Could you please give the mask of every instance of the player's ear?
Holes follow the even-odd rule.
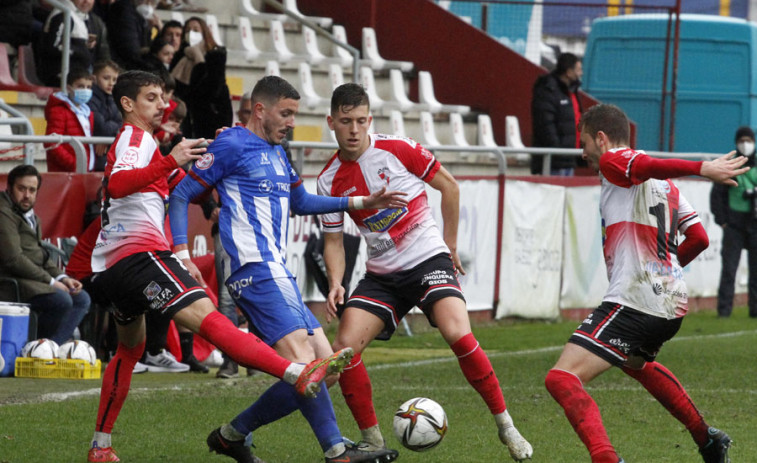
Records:
[[[333,131],[334,129],[334,120],[332,116],[331,115],[327,115],[327,122],[329,129]]]
[[[134,101],[130,98],[126,96],[122,96],[120,100],[121,106],[123,108],[124,112],[132,112],[133,110],[134,105]]]

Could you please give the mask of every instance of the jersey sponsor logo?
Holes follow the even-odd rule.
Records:
[[[240,279],[227,284],[227,288],[229,292],[234,299],[239,299],[241,296],[242,290],[247,287],[252,285],[253,281],[252,275],[248,277]]]
[[[152,280],[142,292],[150,303],[150,309],[157,309],[163,306],[170,301],[174,294],[172,290],[168,288],[162,288],[155,282]]]
[[[629,343],[625,342],[618,338],[612,338],[607,342],[611,345],[615,346],[619,350],[627,355],[630,351],[631,347]]]
[[[423,276],[421,282],[422,285],[429,285],[429,286],[454,283],[449,275],[445,271],[441,270],[435,270]]]
[[[354,192],[358,189],[354,186],[353,185],[352,187],[342,192],[340,196],[348,196],[353,192]]]
[[[364,225],[372,232],[383,232],[387,230],[400,220],[403,216],[407,214],[407,208],[403,208],[401,209],[387,209],[381,210],[377,213],[363,220]]]
[[[214,161],[214,153],[206,153],[202,158],[195,162],[194,166],[198,169],[205,170],[212,166]]]
[[[422,147],[421,151],[422,157],[423,155],[426,159],[431,160],[433,159],[433,154],[424,147]]]
[[[289,192],[290,190],[290,183],[278,182],[276,184],[278,190],[281,191]]]
[[[131,165],[135,164],[138,160],[139,155],[139,151],[137,147],[129,147],[121,158],[121,162],[125,164]]]
[[[273,182],[267,179],[263,179],[259,184],[258,188],[261,193],[266,194],[270,194],[273,190]]]

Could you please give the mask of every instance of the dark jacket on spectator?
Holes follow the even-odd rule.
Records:
[[[205,53],[205,61],[195,65],[191,71],[188,109],[192,127],[191,138],[198,138],[202,137],[211,139],[215,137],[215,132],[218,127],[231,126],[233,119],[233,110],[230,97],[230,92],[226,82],[225,68],[226,64],[226,48],[218,47]]]
[[[94,85],[92,99],[87,103],[93,113],[94,123],[93,136],[115,136],[122,125],[122,117],[119,111],[112,94],[107,94],[96,85]]]
[[[137,11],[132,0],[117,0],[108,7],[107,26],[111,53],[113,60],[127,70],[144,69],[144,64],[142,60],[142,55],[150,45],[149,28],[146,21]]]
[[[576,93],[577,89],[571,89],[553,73],[538,77],[533,87],[532,112],[532,121],[533,147],[576,148],[576,122],[570,93]],[[570,156],[551,156],[551,169],[573,168],[576,166],[576,157]],[[541,173],[542,156],[532,156],[532,173]]]
[[[64,16],[61,10],[57,9],[51,13],[46,22],[41,35],[35,43],[34,54],[38,77],[46,85],[59,88],[63,45],[62,41],[64,28]],[[87,46],[88,29],[82,18],[71,14],[71,31],[70,48],[69,69],[75,68],[90,69],[92,64],[90,52]]]
[[[99,61],[110,60],[111,56],[110,47],[108,41],[108,36],[105,22],[96,14],[90,12],[85,22],[87,26],[89,33],[96,35],[96,42],[94,47],[90,49],[91,61],[93,64]]]
[[[32,36],[32,27],[33,17],[31,0],[0,0],[0,42],[6,42],[16,47],[30,43]]]
[[[20,211],[13,202],[7,192],[3,191],[0,195],[0,240],[3,244],[0,248],[0,277],[8,277],[16,279],[19,285],[21,300],[26,301],[37,295],[52,293],[55,289],[50,284],[51,279],[63,273],[52,260],[49,254],[42,246],[40,242],[41,231],[39,217],[35,216],[36,226],[33,230]],[[15,301],[15,293],[11,286],[3,283],[0,287],[0,300],[7,301]]]

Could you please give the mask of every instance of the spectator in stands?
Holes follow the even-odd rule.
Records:
[[[58,87],[61,83],[60,78],[64,30],[65,25],[63,11],[55,8],[47,18],[42,33],[34,43],[34,51],[36,68],[39,79],[47,86]],[[71,14],[70,51],[69,63],[70,69],[77,68],[91,71],[92,60],[88,43],[89,39],[89,31],[82,14]],[[69,0],[60,0],[65,4],[69,5],[71,10],[75,10],[74,4]]]
[[[182,41],[183,27],[179,21],[175,20],[170,20],[165,22],[158,36],[164,39],[173,46],[175,51],[178,51],[180,49]]]
[[[97,62],[94,67],[94,78],[93,94],[89,104],[93,114],[94,124],[93,135],[115,137],[122,124],[122,118],[111,92],[122,69],[112,60]],[[95,148],[95,162],[94,171],[103,171],[107,160],[106,155],[110,145],[98,144]]]
[[[173,45],[161,37],[157,37],[152,43],[148,53],[142,58],[145,63],[145,70],[152,72],[160,70],[164,70],[168,71],[175,52]]]
[[[94,125],[94,116],[88,105],[93,93],[93,77],[86,69],[73,69],[68,73],[66,91],[57,92],[50,96],[45,107],[45,117],[47,122],[46,135],[52,134],[78,136],[92,136],[92,129]],[[68,143],[64,144],[46,143],[48,172],[74,172],[76,168],[76,155],[73,146]],[[84,144],[87,155],[86,165],[88,171],[93,171],[95,164],[95,151],[93,145]]]
[[[557,65],[554,71],[539,77],[534,84],[531,108],[532,122],[533,146],[538,147],[571,148],[580,148],[577,126],[582,110],[578,94],[582,72],[582,64],[578,57],[571,53],[563,53],[558,58]],[[551,156],[550,173],[554,175],[573,175],[578,156]],[[531,168],[532,174],[542,174],[544,156],[532,155]]]
[[[197,40],[197,32],[193,29],[197,23],[201,28],[202,41],[184,48],[184,54],[171,73],[176,79],[176,95],[186,102],[188,110],[188,121],[184,123],[183,131],[188,137],[213,139],[217,128],[231,125],[233,120],[233,111],[228,87],[226,83],[226,49],[216,43],[206,23],[201,18],[192,17],[188,21],[190,37],[190,43]]]
[[[246,126],[250,119],[252,114],[251,94],[248,92],[242,95],[237,113],[239,121],[236,125]]]
[[[757,316],[757,172],[754,168],[736,178],[738,186],[715,184],[711,192],[711,209],[716,223],[722,227],[723,235],[721,252],[722,264],[718,293],[717,312],[719,317],[729,317],[733,309],[734,289],[736,274],[743,248],[748,251],[748,296],[749,316],[753,318]],[[755,133],[749,126],[743,126],[736,129],[735,140],[737,155],[747,157],[747,166],[755,167]]]
[[[202,13],[207,12],[207,8],[193,5],[189,0],[161,0],[158,4],[157,8],[162,9],[177,11],[181,11]]]
[[[110,46],[113,59],[123,68],[127,70],[144,69],[145,65],[142,56],[148,51],[151,41],[151,31],[153,27],[160,28],[162,25],[154,12],[154,6],[152,0],[116,0],[109,6],[107,24],[109,34]]]
[[[94,5],[94,0],[73,0],[77,10],[77,15],[83,19],[88,29],[88,37],[87,44],[90,54],[90,62],[93,63],[111,59],[110,48],[108,43],[106,26],[104,21],[98,15],[91,13]]]
[[[172,75],[178,80],[178,96],[186,101],[191,71],[197,60],[202,58],[207,50],[217,46],[207,25],[203,19],[193,16],[186,21],[183,28],[182,37],[182,41],[179,48],[175,54],[171,66]],[[203,45],[195,53],[190,52],[190,56],[188,60],[183,61],[188,47],[196,47],[201,44]],[[180,61],[182,63],[181,67],[177,69]]]
[[[175,99],[171,102],[175,104],[173,111],[169,115],[167,121],[161,125],[160,131],[156,131],[156,139],[157,140],[162,154],[167,155],[173,148],[183,137],[181,130],[181,125],[186,117],[187,111],[185,103],[179,99]],[[162,138],[158,138],[159,134]]]
[[[29,303],[30,309],[38,315],[38,337],[46,337],[60,344],[70,339],[74,331],[88,311],[90,304],[90,297],[82,288],[82,284],[61,271],[42,244],[40,219],[33,210],[42,179],[36,168],[31,165],[21,165],[12,169],[8,175],[6,191],[0,193],[0,247],[0,276],[12,278],[18,282],[22,302]],[[0,299],[14,302],[15,296],[6,284],[0,287]]]
[[[30,43],[32,36],[32,27],[33,21],[32,6],[32,2],[28,0],[5,0],[0,3],[0,42],[4,42],[16,47]]]

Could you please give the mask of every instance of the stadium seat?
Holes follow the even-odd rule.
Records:
[[[281,76],[280,69],[278,61],[273,60],[269,60],[266,64],[265,75],[268,76]]]
[[[331,26],[333,22],[333,18],[310,16],[306,16],[299,11],[296,0],[283,0],[283,6],[297,16],[315,23],[323,28],[327,28]]]
[[[184,22],[184,17],[182,13],[178,11],[172,11],[170,16],[172,20],[173,20],[180,22],[183,26]]]
[[[411,101],[407,96],[405,92],[403,72],[398,69],[390,69],[390,81],[393,101],[399,103],[400,110],[405,111],[416,111],[429,110],[428,105],[425,105]]]
[[[264,20],[278,20],[283,22],[292,20],[284,14],[272,13],[264,13],[257,10],[253,5],[251,0],[241,0],[240,4],[240,13],[245,14],[257,19]]]
[[[333,56],[339,59],[343,66],[351,66],[353,62],[353,55],[345,48],[333,45]],[[336,40],[348,44],[346,33],[344,26],[338,25],[334,25],[332,29],[332,34]]]
[[[435,131],[433,115],[427,111],[422,111],[420,114],[420,120],[422,132],[423,141],[423,145],[427,147],[433,146],[437,146],[442,145],[439,141],[436,135]]]
[[[205,20],[207,25],[210,30],[214,40],[215,40],[218,45],[223,45],[223,41],[221,35],[217,18],[214,14],[206,14]]]
[[[413,70],[414,66],[412,62],[404,61],[394,61],[386,60],[380,56],[378,49],[375,30],[370,27],[364,27],[362,30],[362,53],[365,60],[369,62],[372,69],[377,70],[381,70],[391,68],[395,68],[405,72],[409,72]]]
[[[449,118],[450,123],[450,127],[452,135],[453,144],[457,146],[466,147],[470,146],[470,145],[465,138],[464,129],[464,125],[461,113],[450,113]]]
[[[419,71],[418,75],[419,83],[419,98],[422,103],[429,106],[429,111],[433,113],[440,112],[457,112],[462,114],[466,114],[470,113],[470,107],[463,105],[449,105],[440,103],[435,96],[431,74],[427,71]]]
[[[497,146],[493,136],[492,125],[490,116],[485,114],[479,114],[478,117],[478,144],[481,146],[485,146],[492,147]]]
[[[241,15],[238,19],[238,27],[242,49],[243,50],[228,50],[228,54],[231,56],[239,56],[249,61],[265,61],[278,59],[277,54],[263,51],[255,44],[253,36],[252,27],[249,18]]]
[[[311,69],[308,63],[299,63],[300,88],[302,95],[302,102],[307,106],[311,108],[329,108],[330,104],[330,100],[322,97],[316,93],[313,83]]]
[[[4,89],[16,90],[15,86],[18,87],[18,83],[14,79],[11,74],[10,65],[7,48],[6,48],[5,44],[0,44],[0,86]]]
[[[388,106],[392,106],[399,109],[399,104],[385,101],[379,96],[377,92],[373,70],[367,66],[360,66],[360,83],[365,89],[369,97],[371,108],[378,110]]]
[[[506,138],[506,146],[514,148],[526,148],[521,139],[518,117],[510,115],[512,116],[506,116],[505,120]],[[530,155],[527,153],[520,153],[516,155],[516,160],[524,162],[530,160]]]
[[[326,56],[321,52],[318,46],[318,40],[316,32],[312,29],[306,26],[302,26],[302,35],[305,47],[306,54],[308,57],[308,61],[313,64],[318,64],[326,60]]]
[[[390,122],[393,135],[402,136],[406,136],[404,125],[404,120],[403,116],[401,112],[397,110],[392,110],[390,114]]]
[[[46,99],[58,89],[55,87],[48,87],[43,84],[37,76],[35,62],[32,48],[28,45],[23,45],[18,48],[18,83],[22,88],[18,91],[34,92],[39,99]],[[0,47],[3,48],[2,53],[6,52],[5,47]]]
[[[284,30],[281,21],[273,20],[270,23],[270,38],[275,52],[278,56],[278,61],[282,63],[288,62],[294,58],[294,53],[290,51],[286,43]]]
[[[331,87],[332,91],[344,83],[344,79],[342,67],[338,64],[329,64],[329,78],[331,83]]]

